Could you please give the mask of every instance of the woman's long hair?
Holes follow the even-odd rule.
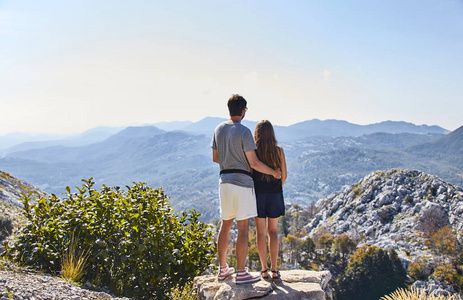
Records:
[[[257,146],[256,154],[259,159],[264,163],[271,168],[276,169],[281,168],[280,153],[272,124],[267,120],[261,120],[256,126],[254,133],[254,139]],[[273,178],[271,175],[263,174],[265,179],[269,182]]]

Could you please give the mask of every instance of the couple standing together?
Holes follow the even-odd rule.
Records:
[[[241,124],[247,110],[247,102],[241,95],[233,95],[228,101],[230,120],[218,125],[214,132],[211,144],[214,162],[219,163],[220,167],[220,174],[219,189],[221,224],[218,237],[218,251],[219,265],[218,279],[223,280],[228,276],[235,273],[235,269],[226,263],[229,233],[235,217],[237,221],[238,234],[236,246],[237,265],[236,284],[254,283],[260,280],[262,276],[250,274],[245,268],[245,264],[248,252],[248,241],[249,219],[255,217],[257,233],[257,246],[262,268],[261,274],[264,279],[280,279],[277,263],[279,246],[277,226],[279,217],[285,214],[282,188],[287,176],[286,164],[283,149],[277,145],[272,124],[268,121],[262,121],[257,124],[253,137],[251,131]],[[267,264],[267,233],[269,237],[269,248],[271,263],[270,270]]]

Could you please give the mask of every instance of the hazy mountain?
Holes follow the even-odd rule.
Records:
[[[0,150],[4,149],[23,143],[28,142],[41,141],[45,141],[61,139],[64,137],[60,135],[38,134],[18,132],[13,132],[15,133],[11,133],[0,135]]]
[[[396,134],[401,133],[424,134],[445,134],[449,132],[447,130],[437,126],[430,126],[424,125],[418,126],[411,123],[390,121],[367,125],[359,125],[350,123],[346,121],[336,120],[322,120],[315,119],[307,121],[276,129],[276,132],[279,140],[284,141],[293,141],[305,139],[309,137],[320,136],[338,137],[343,136],[352,136],[357,137],[363,135],[382,132],[383,133],[391,133]]]
[[[165,133],[165,131],[158,128],[154,126],[137,126],[135,127],[128,127],[114,135],[113,135],[106,140],[106,142],[116,141],[116,142],[129,139],[149,137],[160,134]]]
[[[167,131],[173,131],[184,130],[189,126],[193,124],[193,122],[191,121],[174,121],[170,122],[160,122],[152,124],[147,124],[144,126],[154,126],[160,129]]]
[[[414,154],[423,156],[428,158],[439,159],[455,164],[463,168],[463,126],[462,126],[449,134],[437,140],[428,143],[424,143],[419,145],[411,146],[408,150]]]
[[[151,126],[144,127],[130,127],[109,138],[102,142],[81,147],[50,147],[45,149],[31,150],[7,154],[6,158],[0,159],[0,170],[10,171],[20,178],[25,178],[48,192],[60,195],[66,186],[72,187],[81,185],[81,179],[95,178],[97,185],[123,186],[132,184],[132,182],[145,182],[154,187],[164,186],[168,195],[173,198],[173,205],[177,204],[185,209],[193,207],[198,209],[205,208],[205,216],[211,211],[216,215],[216,208],[211,208],[209,203],[203,204],[203,198],[211,198],[210,193],[216,190],[218,178],[218,165],[212,162],[210,145],[210,137],[205,135],[195,135],[184,132],[166,132]]]
[[[143,139],[164,133],[164,131],[152,126],[145,126],[143,127],[129,127],[111,136],[102,142],[78,147],[53,146],[45,148],[28,150],[11,153],[7,153],[4,157],[12,157],[27,160],[33,160],[38,162],[53,163],[63,162],[74,163],[91,159],[95,159],[103,157],[119,152],[130,139],[132,143],[137,143],[136,139]]]
[[[357,136],[379,132],[392,133],[446,134],[449,131],[437,126],[430,126],[424,125],[418,126],[411,123],[401,122],[389,121],[368,125],[357,125],[345,121],[335,120],[323,120],[314,119],[287,126],[274,126],[278,140],[281,142],[292,142],[316,136],[326,136],[330,137],[347,136]],[[1,152],[6,153],[34,149],[38,149],[53,146],[63,146],[70,147],[81,146],[99,142],[120,131],[126,127],[102,127],[104,126],[91,129],[77,135],[60,136],[56,135],[41,135],[25,133],[12,133],[0,136],[0,148]],[[175,131],[179,130],[197,134],[203,134],[212,135],[213,131],[218,124],[227,120],[226,118],[207,117],[197,122],[185,121],[163,122],[141,126],[153,126],[165,131]],[[257,122],[245,119],[242,123],[252,131],[254,131]]]
[[[124,186],[139,181],[145,182],[154,187],[164,186],[167,193],[171,198],[175,208],[182,209],[196,208],[208,218],[218,217],[218,197],[217,193],[218,165],[212,162],[210,145],[212,130],[225,119],[206,119],[194,128],[203,130],[211,125],[211,132],[207,134],[197,134],[193,132],[179,131],[167,132],[153,126],[129,127],[100,142],[78,147],[53,146],[47,148],[13,152],[0,159],[0,170],[7,171],[36,185],[50,193],[61,194],[66,186],[76,186],[81,184],[81,179],[95,178],[97,184],[116,185]],[[463,168],[441,158],[431,158],[416,154],[409,148],[418,145],[431,145],[442,138],[450,144],[458,135],[402,133],[375,133],[361,136],[311,136],[292,142],[281,142],[287,157],[289,177],[285,186],[285,198],[288,203],[308,204],[357,181],[372,171],[394,168],[417,169],[438,175],[453,184],[461,184]],[[314,121],[313,124],[341,124],[337,122]],[[292,126],[277,128],[291,131]],[[252,127],[252,121],[247,126]]]
[[[408,147],[414,142],[420,144],[429,139],[424,145],[436,145],[436,135],[395,135],[381,133],[349,139],[344,138],[326,139],[322,143],[318,143],[316,147],[312,145],[288,144],[298,149],[294,151],[291,147],[284,147],[290,155],[297,151],[302,154],[287,162],[291,171],[288,176],[288,185],[285,190],[294,202],[303,203],[309,199],[314,201],[357,181],[367,174],[374,171],[395,168],[415,169],[436,175],[453,184],[463,186],[463,165],[455,163],[458,155],[461,161],[461,152],[447,154],[429,150],[426,155],[412,151]],[[452,144],[454,134],[450,134],[442,138]],[[392,146],[385,146],[388,142]],[[403,140],[406,136],[408,141]]]
[[[449,133],[449,131],[438,126],[432,125],[434,126],[424,125],[417,125],[410,123],[402,121],[384,121],[379,123],[367,125],[365,127],[368,131],[364,133],[384,132],[393,133],[410,133],[425,134],[429,133],[433,134],[444,134]]]
[[[113,135],[125,128],[126,127],[97,127],[86,131],[80,134],[68,136],[62,139],[48,140],[44,139],[39,141],[31,142],[30,141],[15,145],[4,150],[4,153],[8,153],[28,150],[45,148],[55,146],[62,146],[71,147],[82,146],[94,143],[100,142]]]
[[[403,122],[388,121],[369,125],[358,125],[350,123],[346,121],[336,120],[322,120],[314,119],[287,126],[274,126],[277,138],[281,142],[291,142],[298,141],[319,136],[331,137],[350,136],[359,136],[378,132],[391,133],[434,134],[447,134],[447,130],[437,126],[430,126],[424,125],[418,126],[411,123]],[[207,117],[180,129],[182,130],[198,134],[207,134],[211,135],[216,126],[227,119],[223,118]],[[242,123],[253,132],[257,123],[256,121],[251,121],[244,119]]]

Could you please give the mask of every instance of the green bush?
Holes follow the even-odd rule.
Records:
[[[59,272],[61,268],[61,258],[68,247],[73,233],[77,240],[76,254],[88,252],[85,271],[82,281],[89,281],[94,284],[108,286],[116,293],[131,297],[135,296],[141,299],[164,298],[172,287],[186,283],[207,268],[215,256],[215,247],[210,226],[198,221],[200,214],[193,210],[176,215],[162,189],[153,189],[141,183],[137,183],[125,190],[104,186],[98,191],[93,188],[94,182],[90,179],[83,184],[78,193],[71,193],[68,186],[66,196],[62,200],[54,195],[39,200],[36,205],[30,205],[29,195],[24,197],[24,214],[27,219],[27,224],[18,234],[14,243],[6,247],[9,254],[14,260],[52,272]]]

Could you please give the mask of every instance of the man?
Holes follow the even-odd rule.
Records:
[[[219,270],[218,279],[223,280],[235,272],[234,268],[228,266],[226,259],[229,232],[233,224],[233,218],[237,219],[238,234],[236,247],[237,267],[236,284],[252,283],[260,280],[260,275],[252,275],[245,270],[245,264],[248,251],[248,240],[249,218],[257,217],[257,211],[253,180],[251,176],[251,168],[263,173],[271,175],[278,179],[281,179],[281,171],[270,168],[258,159],[255,152],[256,146],[251,131],[241,124],[247,110],[247,102],[241,95],[233,95],[228,101],[230,116],[229,120],[217,126],[214,132],[211,144],[213,151],[213,161],[219,163],[221,171],[219,185],[220,213],[222,222],[218,237],[218,244]]]

